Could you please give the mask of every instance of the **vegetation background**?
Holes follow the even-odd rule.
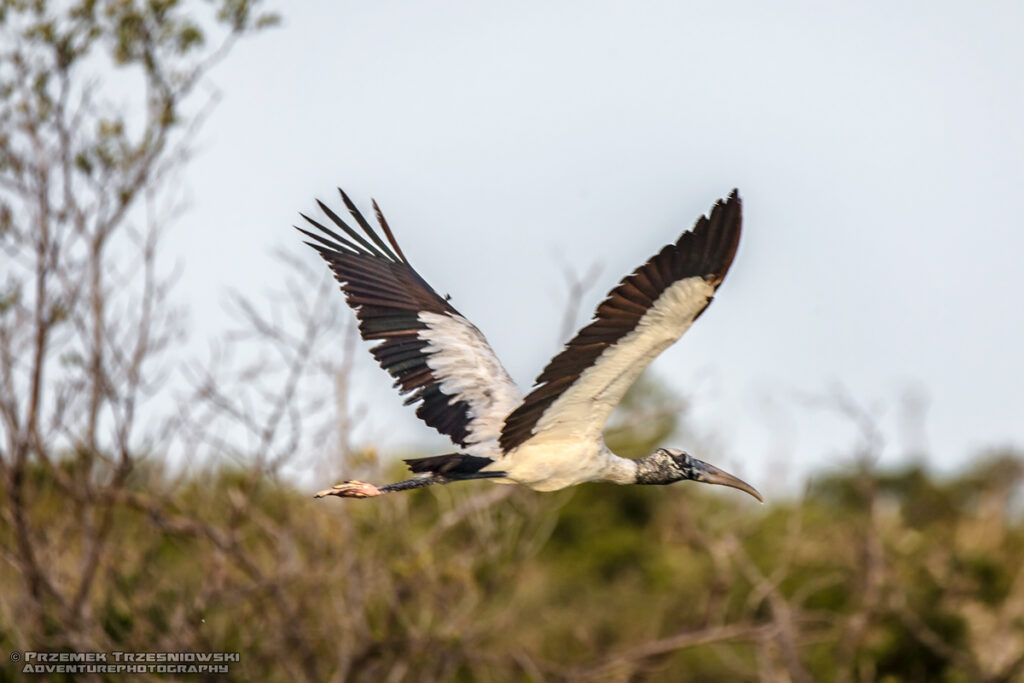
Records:
[[[175,272],[160,259],[161,237],[181,208],[177,187],[196,131],[216,97],[201,88],[205,74],[240,40],[274,24],[277,18],[249,0],[195,2],[112,0],[65,2],[1,0],[0,7],[0,479],[0,681],[23,678],[6,656],[13,651],[234,651],[242,658],[224,678],[237,680],[498,681],[510,680],[1009,681],[1024,679],[1024,526],[1020,515],[1024,455],[1011,449],[977,454],[970,469],[940,478],[918,464],[881,472],[872,463],[887,436],[855,401],[838,394],[829,403],[859,431],[834,470],[817,476],[800,496],[774,498],[762,507],[739,495],[688,486],[646,488],[591,485],[551,494],[484,485],[438,487],[366,503],[312,500],[295,471],[378,480],[402,476],[399,465],[350,439],[357,389],[348,382],[351,355],[358,352],[350,315],[323,268],[281,256],[290,274],[281,291],[263,299],[233,296],[237,327],[203,360],[182,359],[176,350],[185,330],[172,291]],[[632,391],[606,437],[618,452],[635,456],[688,429],[686,403],[649,376]],[[95,95],[112,71],[143,96],[138,117]],[[565,307],[575,314],[581,281]]]

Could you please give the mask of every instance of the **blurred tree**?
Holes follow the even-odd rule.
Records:
[[[202,3],[171,0],[81,0],[73,2],[2,0],[0,7],[0,279],[0,476],[5,484],[0,505],[12,548],[7,556],[17,567],[25,586],[13,610],[18,616],[17,645],[45,643],[96,647],[89,606],[116,519],[117,502],[124,499],[132,472],[147,453],[163,448],[167,434],[136,419],[143,405],[162,383],[161,362],[178,329],[167,300],[168,278],[157,271],[157,244],[175,197],[167,193],[167,179],[180,167],[209,102],[196,95],[206,73],[242,37],[276,22],[275,14],[259,13],[260,0],[210,0]],[[47,486],[56,486],[75,523],[59,531],[36,516]],[[73,564],[59,549],[73,549]]]

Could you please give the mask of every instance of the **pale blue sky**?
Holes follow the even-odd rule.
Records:
[[[694,403],[693,421],[721,462],[770,492],[768,467],[795,462],[786,482],[836,458],[851,442],[850,424],[808,409],[797,396],[827,393],[836,384],[877,413],[892,439],[881,460],[897,460],[902,450],[899,403],[908,390],[928,396],[924,438],[936,466],[954,468],[982,447],[1024,442],[1024,277],[1018,264],[1024,245],[1024,4],[1017,2],[523,2],[454,2],[287,3],[283,26],[242,44],[213,75],[224,97],[201,134],[198,153],[184,177],[193,204],[170,240],[187,265],[178,293],[191,300],[193,337],[213,336],[221,318],[220,294],[226,286],[259,291],[283,271],[269,250],[282,246],[304,253],[289,226],[320,197],[334,202],[339,184],[364,208],[376,196],[412,264],[486,334],[515,379],[527,387],[557,348],[564,284],[560,263],[602,264],[600,283],[587,297],[584,318],[611,285],[677,235],[735,185],[745,201],[745,232],[733,269],[710,310],[653,368]],[[391,392],[389,379],[364,352],[355,376],[372,414],[361,436],[389,447],[445,448]]]

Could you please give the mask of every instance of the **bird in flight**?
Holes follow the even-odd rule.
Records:
[[[315,231],[298,228],[331,268],[358,320],[362,338],[380,342],[370,351],[407,397],[406,404],[418,404],[416,414],[427,424],[451,439],[457,452],[405,460],[414,477],[382,486],[349,480],[315,495],[365,498],[437,484],[476,479],[521,484],[539,491],[553,491],[585,482],[661,485],[687,480],[733,487],[764,501],[751,485],[679,449],[660,448],[646,458],[632,459],[616,456],[606,445],[601,434],[610,413],[649,363],[678,339],[707,308],[732,263],[740,239],[742,216],[741,200],[736,189],[690,229],[618,283],[598,306],[593,320],[576,334],[545,368],[525,397],[501,364],[482,333],[417,273],[401,250],[376,201],[372,204],[385,241],[340,188],[341,200],[361,234],[324,203],[316,201],[333,228],[301,213]]]

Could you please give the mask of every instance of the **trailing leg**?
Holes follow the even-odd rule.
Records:
[[[492,478],[501,478],[508,475],[504,472],[480,472],[482,468],[494,461],[489,458],[460,454],[449,454],[424,458],[410,459],[405,461],[411,470],[419,476],[379,487],[365,482],[349,481],[337,484],[332,488],[318,492],[314,497],[319,498],[332,495],[341,497],[358,498],[375,497],[389,493],[464,480]]]
[[[445,484],[453,480],[429,473],[420,476],[379,487],[365,482],[355,481],[348,481],[337,484],[330,489],[320,491],[315,494],[315,499],[332,495],[341,497],[360,498],[374,497],[394,492],[424,487],[436,484]]]

